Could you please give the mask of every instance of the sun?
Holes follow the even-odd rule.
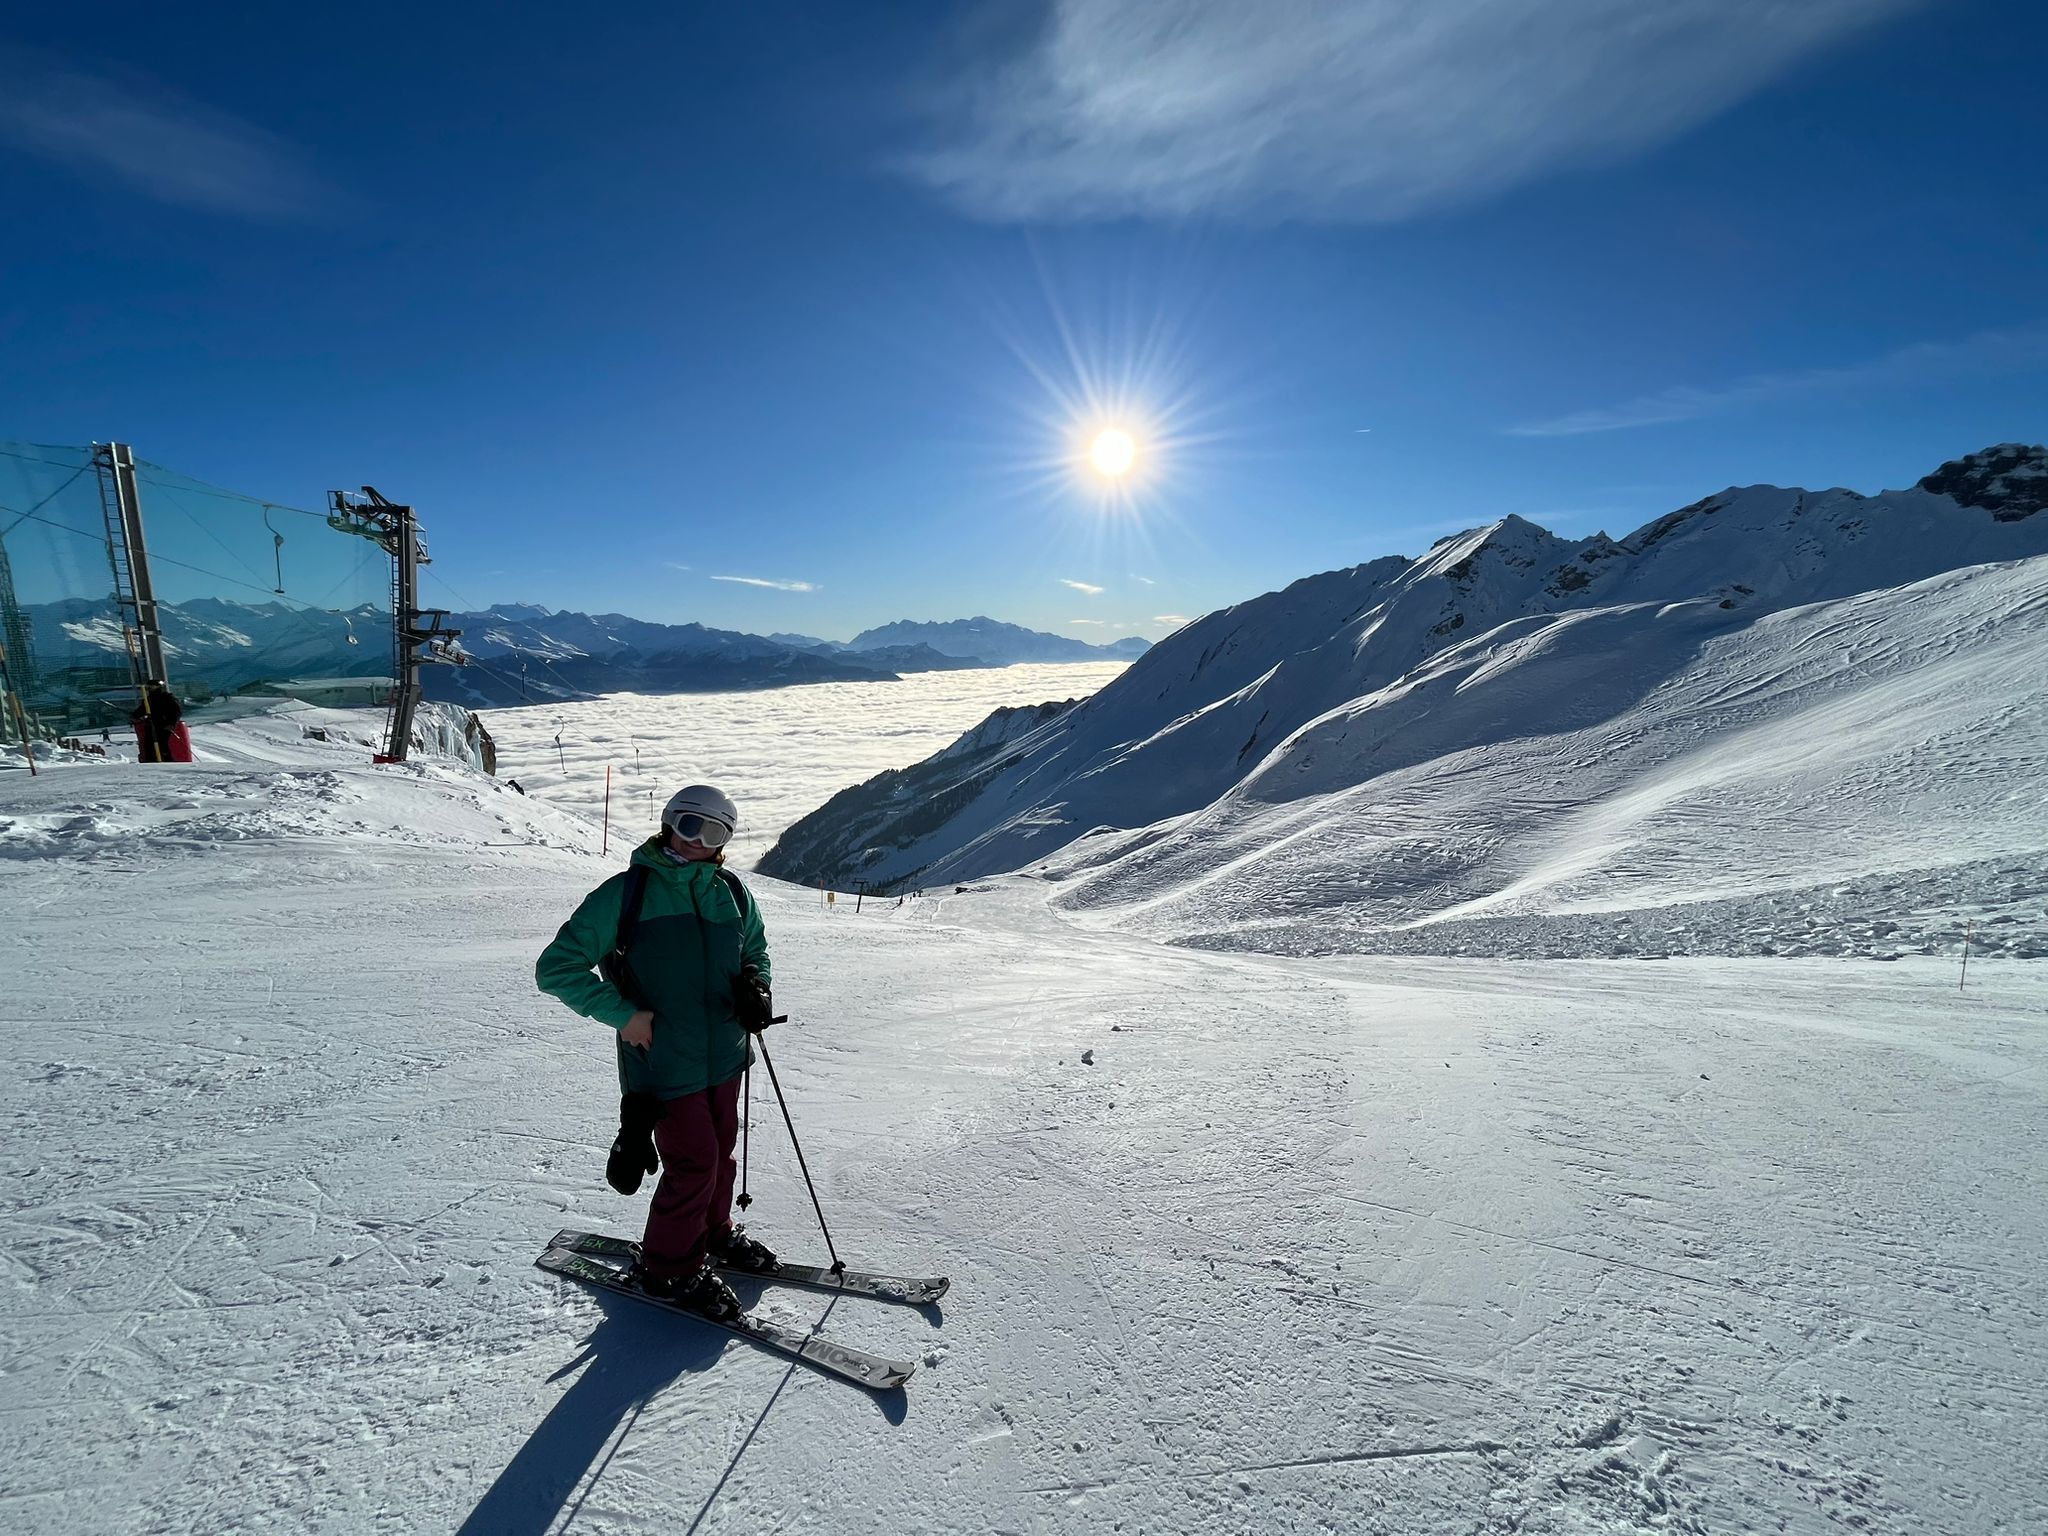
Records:
[[[1137,453],[1137,445],[1131,434],[1120,428],[1107,428],[1098,433],[1090,443],[1088,454],[1090,462],[1096,471],[1105,477],[1114,480],[1124,476],[1133,468]]]

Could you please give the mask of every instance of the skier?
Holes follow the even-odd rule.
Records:
[[[678,790],[662,811],[661,830],[634,851],[628,868],[588,894],[538,960],[535,980],[542,991],[617,1031],[622,1125],[606,1175],[624,1194],[637,1190],[641,1172],[661,1168],[633,1278],[644,1291],[723,1319],[742,1312],[714,1265],[762,1271],[774,1268],[776,1255],[731,1222],[740,1079],[752,1059],[748,1033],[772,1016],[769,957],[758,906],[722,861],[738,817],[731,798],[708,784]],[[629,885],[642,886],[637,922],[629,912]],[[630,938],[621,943],[621,915],[627,916]]]

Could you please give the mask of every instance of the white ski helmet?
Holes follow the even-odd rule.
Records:
[[[697,841],[708,847],[718,847],[729,841],[738,824],[737,810],[731,799],[717,788],[706,785],[692,785],[677,791],[665,805],[661,819],[664,829],[688,841]],[[703,828],[696,828],[697,836],[681,831],[677,824],[683,817],[702,817],[723,827],[724,835],[715,839],[701,835]]]

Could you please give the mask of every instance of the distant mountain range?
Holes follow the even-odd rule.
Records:
[[[1625,538],[1562,538],[1516,516],[1442,540],[1428,552],[1325,573],[1206,616],[1178,631],[1081,704],[999,715],[940,755],[846,792],[792,827],[758,867],[777,878],[897,889],[1035,868],[1070,881],[1060,904],[1181,941],[1314,947],[1342,926],[1374,931],[1574,890],[1588,903],[1643,862],[1629,851],[1648,824],[1683,848],[1690,814],[1701,865],[1751,870],[1811,818],[1867,818],[1932,866],[2000,836],[2022,795],[1939,721],[1947,707],[1982,740],[2038,728],[2048,708],[2048,615],[2031,592],[2048,578],[2048,449],[2006,444],[1946,464],[1910,489],[1867,496],[1848,490],[1728,489],[1652,521]],[[1818,803],[1776,806],[1782,787],[1729,790],[1767,765]],[[1849,831],[1825,848],[1862,847],[1843,878],[1883,861]]]
[[[422,672],[428,697],[478,708],[594,696],[611,692],[707,692],[840,680],[889,680],[914,672],[1006,665],[1016,661],[1122,660],[1143,652],[1142,639],[1101,648],[980,618],[953,625],[893,625],[867,632],[847,646],[792,633],[765,637],[689,624],[665,625],[614,614],[592,615],[524,603],[448,616],[474,666],[428,665]],[[160,606],[159,615],[173,686],[198,684],[216,694],[286,679],[381,677],[390,675],[389,617],[370,606],[346,612],[207,598]],[[34,652],[51,658],[104,652],[108,666],[126,672],[122,634],[103,599],[24,605]],[[946,644],[927,643],[923,631],[939,634]]]
[[[844,649],[866,654],[907,646],[925,646],[946,656],[971,659],[995,666],[1019,663],[1134,659],[1148,651],[1151,643],[1135,636],[1102,645],[1035,631],[982,616],[947,622],[900,621],[859,633]]]

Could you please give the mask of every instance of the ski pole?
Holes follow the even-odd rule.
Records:
[[[748,1190],[748,1169],[750,1153],[751,1111],[751,1068],[752,1062],[750,1057],[743,1080],[744,1117],[742,1121],[742,1155],[740,1179],[740,1191],[736,1203],[743,1212],[751,1203],[751,1196]]]
[[[844,1261],[838,1258],[799,1142],[769,1053],[762,1038],[760,1042],[762,1059],[768,1070],[773,1088],[791,1136],[793,1146],[823,1232],[828,1251],[832,1259],[831,1272],[839,1275],[845,1271]]]

